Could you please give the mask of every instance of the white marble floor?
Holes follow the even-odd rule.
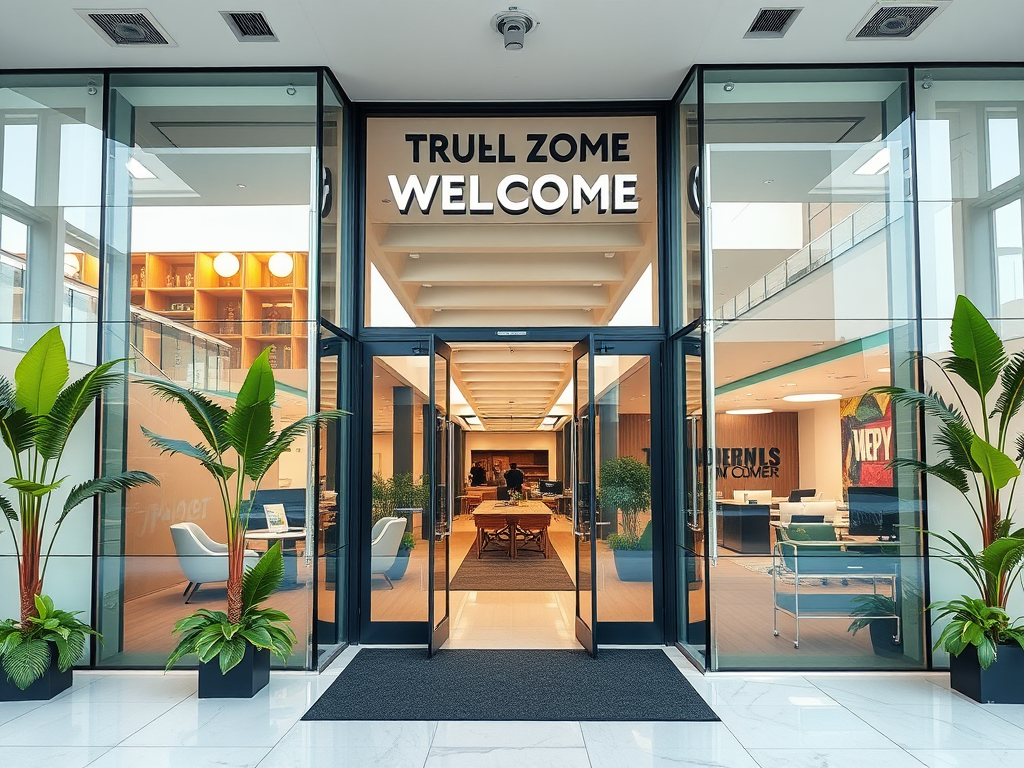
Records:
[[[274,673],[270,686],[250,701],[197,700],[195,672],[79,672],[72,690],[47,703],[0,703],[0,766],[78,768],[207,768],[218,766],[245,768],[365,768],[681,768],[717,766],[723,768],[960,768],[1018,768],[1024,764],[1024,706],[979,705],[949,690],[945,673],[718,674],[702,677],[673,649],[665,650],[722,719],[721,723],[600,722],[299,722],[302,715],[358,650],[348,649],[326,674]]]

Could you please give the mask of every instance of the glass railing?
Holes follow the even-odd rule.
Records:
[[[863,241],[887,227],[891,220],[886,202],[868,203],[815,239],[731,298],[715,311],[715,318],[721,320],[732,320],[749,311],[832,261]]]
[[[128,341],[131,348],[130,370],[140,375],[165,378],[187,387],[203,391],[224,392],[229,390],[228,373],[232,348],[229,343],[184,324],[163,317],[158,314],[132,306]]]

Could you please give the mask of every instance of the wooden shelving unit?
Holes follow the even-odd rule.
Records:
[[[247,368],[263,350],[272,347],[270,358],[272,367],[283,369],[303,369],[307,367],[306,319],[308,315],[307,252],[288,252],[293,260],[292,273],[283,279],[272,275],[267,265],[272,252],[236,252],[241,267],[235,275],[225,278],[215,272],[213,264],[218,252],[190,253],[132,253],[131,304],[187,325],[232,344],[230,368]],[[159,358],[159,337],[153,334],[153,339],[147,338],[144,354],[154,360]]]

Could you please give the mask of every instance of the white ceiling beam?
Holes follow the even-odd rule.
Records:
[[[640,249],[645,245],[639,224],[560,224],[468,225],[462,223],[422,225],[416,224],[391,224],[379,242],[381,251],[413,253],[436,252],[467,252],[476,253],[487,251],[506,253],[510,243],[515,243],[518,250],[528,251],[609,252]]]
[[[623,258],[621,253],[607,259],[603,253],[567,253],[548,252],[544,253],[487,254],[483,253],[424,253],[415,259],[404,256],[404,266],[397,270],[402,281],[437,284],[452,283],[488,283],[496,281],[523,283],[548,282],[577,283],[608,282],[621,282],[626,276]]]
[[[497,309],[541,309],[588,308],[605,306],[609,301],[608,290],[604,287],[582,286],[565,287],[559,286],[536,286],[527,291],[514,286],[492,285],[488,287],[469,287],[441,286],[421,289],[416,297],[415,304],[418,308],[443,309],[486,309],[490,311]]]

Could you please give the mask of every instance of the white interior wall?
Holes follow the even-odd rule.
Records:
[[[842,500],[842,457],[840,411],[839,400],[819,403],[798,412],[798,426],[801,488],[814,488],[822,495],[822,499]]]

